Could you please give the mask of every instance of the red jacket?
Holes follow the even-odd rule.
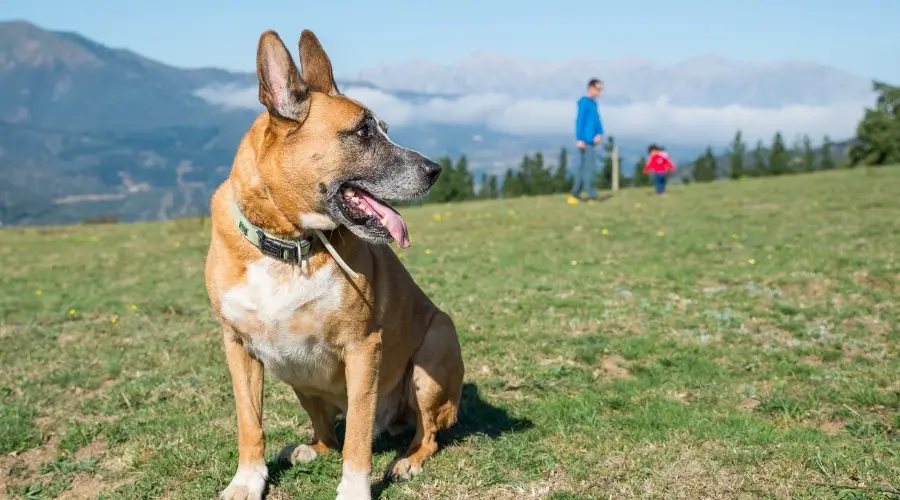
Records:
[[[650,155],[643,170],[644,174],[652,173],[657,174],[662,174],[670,171],[674,172],[677,168],[666,152],[662,151],[657,151]]]

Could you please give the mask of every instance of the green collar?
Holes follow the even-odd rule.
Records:
[[[277,259],[297,263],[301,262],[311,253],[312,243],[312,238],[306,238],[298,240],[288,240],[276,237],[266,232],[249,221],[235,202],[233,208],[234,217],[238,228],[248,241],[264,254]]]

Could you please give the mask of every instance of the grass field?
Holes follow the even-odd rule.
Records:
[[[416,279],[458,324],[467,368],[461,423],[443,437],[443,448],[415,481],[375,487],[381,499],[786,498],[900,498],[900,445],[900,167],[675,187],[662,199],[645,190],[627,190],[600,205],[567,206],[562,196],[429,207],[407,210],[414,245],[401,255]],[[231,478],[236,466],[235,415],[219,329],[210,314],[202,276],[209,227],[200,220],[145,224],[0,230],[0,492],[10,498],[211,499]],[[342,466],[334,454],[290,470],[273,465],[269,499],[333,498]],[[269,376],[265,417],[270,459],[285,444],[304,441],[311,427],[289,387]],[[376,471],[381,472],[409,437],[377,442]]]

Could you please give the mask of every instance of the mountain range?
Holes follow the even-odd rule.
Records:
[[[0,177],[0,224],[73,223],[110,212],[122,220],[148,220],[204,213],[212,189],[227,175],[237,144],[261,106],[255,100],[256,74],[209,68],[176,68],[124,49],[107,47],[76,33],[45,30],[26,21],[0,22]],[[740,106],[764,109],[788,106],[827,106],[837,102],[866,102],[869,98],[869,81],[814,63],[741,63],[708,56],[666,67],[647,61],[572,61],[556,63],[523,60],[498,54],[478,54],[450,66],[417,61],[374,67],[338,81],[339,87],[368,104],[391,123],[392,139],[433,156],[467,154],[475,171],[498,172],[516,164],[523,154],[540,150],[553,159],[560,147],[570,145],[571,109],[588,76],[601,72],[609,88],[602,105],[615,109],[663,99],[672,106]],[[638,133],[619,141],[624,158],[636,156],[649,139]],[[676,157],[694,157],[707,142],[697,139],[670,148]],[[547,100],[544,107],[527,115],[527,104],[537,97]],[[557,123],[561,126],[522,126]]]

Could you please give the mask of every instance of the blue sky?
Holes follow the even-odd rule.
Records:
[[[314,29],[335,62],[338,76],[352,76],[359,70],[379,63],[418,59],[449,63],[475,52],[488,51],[559,61],[581,56],[609,59],[637,56],[665,63],[711,53],[742,60],[812,60],[865,76],[900,83],[900,35],[884,21],[900,19],[900,0],[711,0],[557,1],[461,0],[442,2],[421,0],[314,2],[307,0],[272,0],[255,3],[244,0],[154,0],[2,0],[0,19],[24,18],[47,28],[75,31],[108,45],[127,48],[171,64],[190,67],[211,66],[245,70],[254,69],[256,40],[263,29],[277,29],[292,48],[302,28]]]

